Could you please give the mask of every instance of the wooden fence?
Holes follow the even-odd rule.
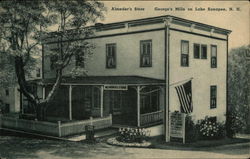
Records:
[[[59,127],[59,136],[67,136],[77,134],[84,132],[85,132],[85,126],[89,125],[93,125],[94,127],[94,129],[101,129],[109,127],[113,126],[112,125],[112,116],[111,113],[108,117],[100,118],[92,118],[92,117],[88,120],[72,122],[73,123],[64,123],[62,124],[58,123]]]
[[[31,132],[48,135],[61,137],[63,136],[67,136],[81,133],[85,132],[85,126],[88,125],[93,125],[95,129],[100,129],[110,127],[112,126],[112,115],[109,115],[109,116],[101,118],[92,118],[92,116],[89,120],[79,121],[73,121],[66,123],[61,123],[59,120],[58,123],[54,123],[41,121],[27,120],[16,118],[10,117],[0,116],[0,127],[13,129],[18,130],[22,130],[27,132]]]

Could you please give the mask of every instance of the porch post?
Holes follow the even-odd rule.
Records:
[[[100,95],[100,116],[103,117],[103,96],[104,90],[104,86],[101,86],[100,92],[101,90]]]
[[[137,126],[140,127],[140,86],[137,86]]]
[[[72,120],[72,85],[70,85],[69,88],[69,120]]]

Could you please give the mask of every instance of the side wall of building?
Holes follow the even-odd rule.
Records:
[[[5,88],[1,88],[0,91],[0,100],[1,100],[4,107],[4,108],[8,109],[8,111],[13,113],[14,112],[19,112],[20,110],[20,106],[19,108],[20,102],[20,94],[18,90],[18,87],[16,86],[11,86],[13,87]],[[5,92],[8,91],[8,94]],[[9,108],[6,108],[7,107]]]
[[[170,68],[169,72],[170,82],[170,111],[180,110],[180,105],[174,83],[188,79],[192,78],[193,113],[191,114],[196,121],[203,118],[206,116],[212,117],[216,116],[218,121],[225,121],[226,105],[226,72],[227,46],[227,42],[224,40],[220,40],[203,36],[185,33],[177,31],[171,30],[170,33]],[[189,67],[181,67],[181,40],[189,41]],[[207,45],[207,59],[194,59],[194,43]],[[217,107],[212,109],[210,107],[210,85],[217,85]],[[211,68],[211,45],[217,45],[217,68]]]

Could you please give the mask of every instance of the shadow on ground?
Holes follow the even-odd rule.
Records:
[[[92,158],[96,157],[101,158],[108,157],[110,158],[119,156],[119,158],[124,157],[128,158],[132,157],[137,152],[131,151],[134,148],[129,148],[113,146],[109,145],[105,142],[106,138],[99,138],[96,142],[92,143],[82,142],[74,142],[44,139],[27,136],[14,135],[8,134],[8,136],[0,134],[0,158],[6,158],[10,159],[23,158],[27,159],[32,158],[81,158]],[[148,149],[140,149],[142,153],[147,153],[156,151],[161,149],[164,150],[181,150],[188,151],[211,152],[219,154],[232,155],[232,157],[236,155],[249,154],[249,150],[246,146],[246,144],[249,144],[249,141],[243,145],[237,145],[233,144],[237,141],[229,141],[232,143],[228,147],[218,146],[216,147],[212,146],[204,147],[200,146],[205,144],[203,143],[199,143],[195,145],[167,144],[161,140],[154,143],[155,146]]]
[[[104,139],[99,139],[95,142],[91,143],[83,142],[71,142],[67,141],[51,140],[31,137],[25,136],[18,136],[11,134],[6,135],[0,134],[0,158],[6,158],[10,159],[21,158],[37,158],[42,155],[45,158],[49,158],[53,156],[65,158],[83,158],[88,157],[86,158],[95,157],[97,154],[101,154],[105,156],[112,156],[116,154],[122,155],[126,156],[129,153],[123,153],[122,148],[114,146],[109,145],[105,143]],[[47,157],[43,155],[48,155]]]

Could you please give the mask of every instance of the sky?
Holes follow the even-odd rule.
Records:
[[[99,22],[105,23],[109,23],[136,19],[145,18],[164,15],[171,15],[203,23],[227,29],[233,31],[229,36],[229,49],[249,44],[250,33],[249,29],[250,21],[250,14],[249,10],[250,4],[248,1],[103,1],[104,5],[107,7],[107,11],[105,13],[105,19]],[[208,7],[213,8],[225,8],[227,11],[208,11]],[[112,7],[121,8],[129,8],[129,10],[123,11],[112,10]],[[172,8],[172,10],[163,10],[159,11],[155,10],[156,6],[158,8]],[[177,7],[181,7],[185,9],[184,11],[176,11],[175,8]],[[144,10],[142,11],[135,10],[135,7],[140,8],[144,8]],[[193,8],[192,12],[187,10],[188,8]],[[233,11],[229,11],[229,8],[233,8]],[[206,9],[201,11],[201,7],[202,8]]]

